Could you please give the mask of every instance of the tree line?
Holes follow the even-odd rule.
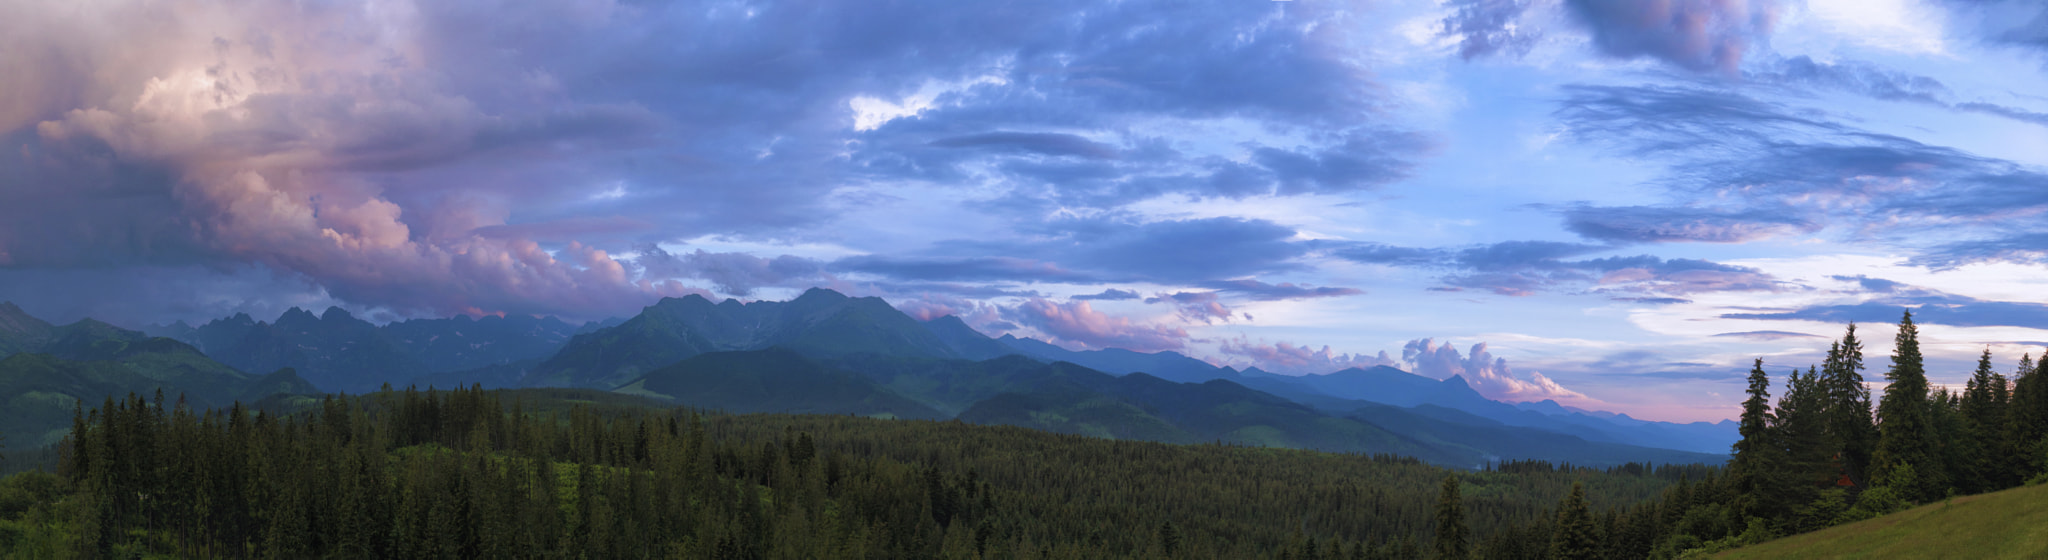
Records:
[[[1579,503],[1568,499],[1547,516],[1491,534],[1482,548],[1461,548],[1442,542],[1451,533],[1437,532],[1439,557],[1505,559],[1660,559],[1721,550],[1870,518],[1958,495],[2000,490],[2026,484],[2048,483],[2048,367],[2048,354],[2038,363],[2024,354],[2010,378],[1997,371],[1987,348],[1961,392],[1931,388],[1920,347],[1918,330],[1908,310],[1900,321],[1885,379],[1888,383],[1876,402],[1864,378],[1863,346],[1853,324],[1830,346],[1823,363],[1792,370],[1783,378],[1781,394],[1773,402],[1771,378],[1760,357],[1750,370],[1737,442],[1724,472],[1670,486],[1655,500],[1587,516]],[[1456,498],[1447,491],[1442,504]]]
[[[1429,557],[1441,522],[1437,482],[1450,475],[1461,495],[1456,526],[1475,535],[1495,535],[1530,523],[1563,502],[1638,503],[1686,482],[1717,477],[1714,467],[1627,465],[1602,470],[1529,460],[1463,473],[1405,458],[1224,445],[1172,445],[1053,434],[1014,427],[811,415],[741,415],[649,407],[615,395],[575,390],[470,390],[386,391],[357,397],[331,396],[294,410],[194,410],[172,398],[131,396],[77,412],[54,473],[31,471],[0,480],[0,556],[101,558],[138,556],[306,558],[578,557],[783,558],[1158,558],[1417,559]]]

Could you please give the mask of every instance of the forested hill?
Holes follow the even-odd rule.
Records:
[[[205,412],[130,398],[82,417],[68,455],[55,474],[29,472],[0,481],[0,556],[47,558],[101,556],[434,557],[921,558],[1423,558],[1443,534],[1476,535],[1458,547],[1545,516],[1557,504],[1588,503],[1598,512],[1637,503],[1685,480],[1713,479],[1714,468],[1629,465],[1601,471],[1522,462],[1475,472],[1439,468],[1406,458],[1216,445],[1175,445],[1111,440],[957,422],[893,421],[844,416],[720,415],[649,407],[646,399],[588,391],[547,389],[513,391],[395,392],[313,402],[305,412],[281,415],[236,409]]]

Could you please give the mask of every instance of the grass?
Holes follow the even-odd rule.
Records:
[[[1971,559],[2048,559],[2048,485],[2037,485],[1978,495],[1959,497],[1872,519],[1728,551],[1714,557],[1722,559],[1807,558],[1821,559],[1940,558]]]

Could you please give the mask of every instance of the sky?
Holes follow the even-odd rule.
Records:
[[[372,320],[506,313],[584,320],[629,315],[665,296],[784,300],[814,286],[885,299],[920,319],[956,314],[987,334],[1039,337],[1073,349],[1172,350],[1225,365],[1296,374],[1387,364],[1435,377],[1463,375],[1489,397],[1540,400],[1678,422],[1733,417],[1753,358],[1778,377],[1816,362],[1849,321],[1859,323],[1873,382],[1882,380],[1899,314],[1915,309],[1932,381],[1957,387],[1986,348],[2002,372],[2048,345],[2048,7],[2030,0],[1637,0],[812,1],[0,0],[0,258],[0,297],[53,322],[91,317],[131,326],[340,305]]]

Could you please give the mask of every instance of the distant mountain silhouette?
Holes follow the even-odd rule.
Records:
[[[617,326],[574,337],[558,354],[539,365],[523,382],[529,386],[570,386],[608,389],[618,387],[653,370],[699,354],[780,347],[813,358],[860,354],[932,358],[959,358],[952,346],[921,324],[878,298],[850,298],[831,290],[813,288],[788,303],[762,301],[743,303],[730,299],[715,304],[698,295],[664,299]]]
[[[195,327],[179,323],[145,329],[189,342],[215,358],[246,371],[270,371],[289,367],[317,386],[331,391],[366,392],[386,383],[402,386],[424,375],[475,370],[552,356],[580,328],[552,317],[496,316],[408,320],[378,326],[333,306],[318,316],[297,307],[285,311],[275,322],[265,323],[240,313]]]
[[[74,409],[98,407],[107,398],[136,394],[152,399],[161,390],[169,407],[181,400],[196,409],[230,404],[238,399],[253,400],[280,393],[309,394],[317,391],[287,369],[259,378],[211,359],[187,343],[119,328],[90,318],[56,327],[23,313],[12,304],[0,303],[0,342],[9,348],[0,364],[0,432],[9,435],[11,446],[32,447],[56,443],[70,428]]]

